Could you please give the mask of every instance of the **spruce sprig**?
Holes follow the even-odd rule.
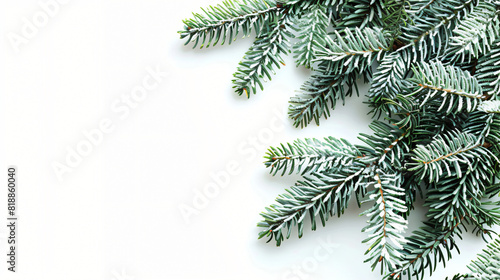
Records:
[[[374,269],[380,267],[383,279],[422,279],[459,253],[457,245],[467,229],[486,240],[494,238],[493,228],[500,225],[500,203],[495,199],[500,193],[500,113],[500,1],[496,0],[260,0],[227,0],[185,21],[185,29],[179,32],[190,44],[205,46],[234,41],[238,35],[249,36],[253,30],[257,38],[240,63],[233,81],[236,93],[249,97],[284,64],[284,56],[293,52],[295,65],[312,69],[311,76],[290,99],[288,113],[295,126],[304,128],[313,122],[319,126],[322,119],[329,118],[338,102],[345,104],[348,97],[358,93],[357,85],[362,82],[371,83],[366,100],[374,120],[370,126],[372,133],[358,135],[363,144],[355,145],[344,139],[328,137],[323,140],[306,139],[271,147],[265,157],[265,165],[272,175],[299,173],[303,177],[261,213],[259,238],[265,238],[279,246],[296,230],[301,238],[305,232],[305,221],[309,220],[313,231],[327,224],[330,217],[342,215],[352,199],[372,206],[362,213],[367,219],[367,226],[361,230],[367,234],[366,262]],[[470,267],[471,273],[455,275],[453,279],[497,279],[499,274],[499,241],[493,241]],[[421,195],[429,209],[422,227],[414,232],[405,232],[417,195]]]

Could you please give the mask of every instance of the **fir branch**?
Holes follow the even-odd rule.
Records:
[[[491,227],[495,225],[500,224],[500,201],[481,201],[481,203],[475,207],[476,212],[475,215],[477,218],[479,224],[484,224],[489,227]]]
[[[404,189],[401,186],[401,174],[385,174],[378,171],[374,177],[375,182],[373,191],[369,195],[369,201],[374,203],[374,206],[362,213],[370,218],[367,226],[363,228],[363,232],[371,233],[369,237],[362,242],[371,245],[365,254],[369,256],[365,262],[370,262],[373,270],[380,263],[382,271],[394,270],[402,264],[398,261],[404,256],[399,251],[403,249],[402,244],[407,243],[403,235],[402,235],[407,227],[407,220],[402,216],[408,211],[404,201],[399,198],[405,195]]]
[[[499,35],[499,22],[496,14],[497,10],[496,5],[487,1],[480,1],[468,15],[462,20],[459,23],[453,31],[453,37],[450,38],[450,51],[453,55],[454,59],[464,61],[467,56],[470,61],[472,57],[479,57],[479,53],[486,53],[491,47],[491,45]]]
[[[481,100],[485,100],[488,98],[483,94],[482,89],[477,80],[468,72],[452,66],[445,66],[440,62],[433,62],[429,63],[421,63],[413,69],[414,76],[412,80],[414,87],[412,95],[416,95],[421,97],[420,107],[426,106],[427,102],[438,98],[441,105],[437,110],[440,111],[444,110],[448,114],[452,112],[458,112],[462,111],[471,112],[479,105]]]
[[[409,148],[403,140],[407,135],[404,128],[378,121],[373,121],[370,127],[373,131],[371,135],[360,133],[358,138],[367,145],[357,145],[360,152],[364,154],[363,161],[372,166],[379,168],[392,169],[403,169],[403,161],[406,154],[409,150]]]
[[[341,4],[346,0],[284,0],[279,2],[285,8],[290,9],[293,13],[297,14],[301,14],[305,11],[307,11],[316,5],[322,5],[328,7],[335,7],[340,4]]]
[[[377,116],[380,116],[384,112],[397,112],[396,108],[390,104],[392,100],[396,99],[396,96],[402,92],[401,81],[403,81],[408,70],[407,63],[405,63],[405,56],[406,52],[402,52],[400,53],[391,53],[383,57],[373,77],[372,83],[368,93],[369,99],[373,108],[372,113]]]
[[[389,125],[376,121],[370,126],[375,132],[374,136],[364,136],[362,140],[367,143],[377,143],[377,149],[361,146],[355,147],[364,154],[352,159],[351,164],[332,169],[332,171],[314,172],[304,177],[305,181],[300,181],[277,199],[278,204],[274,204],[269,207],[261,215],[265,218],[258,226],[267,228],[259,234],[259,238],[266,236],[270,238],[268,242],[275,238],[278,247],[285,238],[289,238],[292,227],[297,224],[300,238],[303,233],[303,219],[309,213],[313,224],[312,229],[316,229],[315,218],[318,214],[324,227],[328,215],[333,216],[336,212],[339,216],[344,211],[353,192],[362,192],[371,181],[367,180],[374,171],[388,162],[396,162],[396,156],[400,157],[405,146],[401,147],[402,131],[396,129]],[[288,232],[285,236],[281,230],[288,228]],[[395,135],[396,139],[387,138],[387,135]],[[302,161],[302,165],[306,165],[308,161]],[[282,170],[287,168],[283,165]]]
[[[437,262],[442,262],[444,267],[447,260],[452,259],[452,251],[455,249],[459,254],[459,250],[455,242],[456,237],[461,238],[461,231],[460,226],[464,221],[465,217],[460,217],[452,227],[443,232],[434,222],[425,222],[424,226],[414,232],[412,236],[406,238],[407,241],[402,252],[404,256],[400,267],[387,274],[385,278],[394,279],[399,279],[403,275],[407,275],[410,280],[413,275],[418,280],[424,278],[425,268],[431,273],[437,268]]]
[[[479,136],[485,143],[494,144],[500,143],[500,101],[493,100],[484,102],[478,107],[478,111],[471,113],[466,121],[466,124],[464,128],[464,132],[472,133]]]
[[[325,226],[327,220],[336,214],[340,216],[347,207],[350,198],[353,192],[356,192],[361,182],[362,174],[364,168],[357,167],[350,170],[339,170],[339,172],[334,174],[312,173],[294,186],[287,190],[287,193],[280,195],[276,200],[277,204],[266,207],[266,212],[260,213],[264,220],[257,224],[265,229],[259,233],[259,239],[265,236],[269,237],[268,243],[274,238],[278,247],[283,240],[290,237],[293,226],[297,226],[299,238],[303,236],[304,219],[309,214],[311,222],[311,226],[312,230],[316,230],[316,222],[315,217],[319,215],[322,225]],[[285,234],[282,232],[286,230]]]
[[[479,58],[477,66],[477,70],[475,75],[485,94],[491,97],[490,98],[494,99],[500,95],[500,39],[496,39],[498,40],[492,44],[491,51],[485,54]]]
[[[477,259],[473,261],[468,267],[471,272],[464,274],[458,274],[454,276],[451,280],[473,279],[490,280],[500,279],[500,240],[496,239],[489,244],[486,249],[484,249],[482,253],[478,254]]]
[[[247,98],[256,93],[257,84],[262,91],[263,85],[261,79],[266,78],[270,81],[275,73],[274,67],[280,68],[285,65],[281,55],[289,52],[289,46],[286,37],[292,37],[291,33],[286,30],[287,21],[287,17],[284,17],[269,26],[269,31],[258,37],[250,48],[246,53],[235,74],[233,81],[235,92],[239,95],[245,94]]]
[[[416,119],[412,133],[413,144],[427,145],[432,142],[435,137],[439,135],[444,135],[452,133],[455,131],[463,131],[466,119],[468,118],[468,114],[463,112],[446,114],[446,112],[438,111],[438,108],[442,105],[437,102],[433,102],[422,108],[418,105],[417,105],[421,110],[413,113]]]
[[[281,170],[283,176],[287,171],[290,175],[295,171],[302,174],[313,172],[326,172],[330,173],[346,166],[351,166],[357,164],[353,161],[357,158],[362,156],[355,146],[343,139],[337,139],[333,137],[328,137],[321,141],[314,139],[297,140],[292,144],[288,143],[279,147],[271,147],[267,153],[266,157],[267,161],[265,163],[266,167],[271,168],[270,173],[274,175]]]
[[[345,4],[344,4],[340,13],[341,19],[342,19],[340,23],[337,23],[337,29],[342,28],[342,29],[347,27],[349,28],[358,27],[362,29],[366,27],[383,26],[383,22],[382,20],[385,15],[384,8],[384,1],[378,0],[347,0]]]
[[[407,12],[408,6],[411,6],[408,0],[385,0],[383,4],[384,15],[382,19],[384,25],[384,29],[389,31],[393,35],[391,35],[394,39],[401,34],[401,27],[405,25],[410,22],[410,18]]]
[[[500,114],[500,101],[498,100],[491,100],[489,101],[484,102],[478,107],[478,111],[480,111],[489,114]]]
[[[474,4],[477,0],[435,0],[420,8],[412,18],[412,22],[408,25],[402,27],[401,34],[398,39],[405,45],[398,51],[402,51],[409,48],[413,51],[415,61],[424,61],[429,58],[442,55],[446,49],[451,35],[450,26],[458,21],[473,8]]]
[[[425,206],[430,207],[427,216],[429,219],[437,221],[443,230],[452,226],[456,223],[456,217],[469,217],[474,221],[483,220],[488,217],[479,214],[482,208],[480,199],[485,192],[487,184],[491,182],[490,180],[492,176],[483,171],[479,171],[477,175],[473,172],[466,174],[463,178],[451,177],[444,178],[430,186],[426,199]],[[471,169],[477,167],[478,163],[476,161]],[[481,222],[477,222],[477,225],[481,226]]]
[[[471,276],[477,279],[491,280],[500,278],[500,240],[496,240],[488,245],[486,250],[483,250],[483,253],[479,255],[477,260],[472,262],[472,264],[468,266],[471,271]]]
[[[296,38],[300,41],[293,46],[294,59],[295,58],[297,65],[303,65],[310,68],[313,61],[316,57],[315,53],[317,48],[323,48],[326,44],[325,38],[327,37],[327,32],[326,30],[329,24],[329,19],[327,15],[327,7],[319,3],[309,8],[310,12],[300,19],[298,21],[298,27],[294,29],[300,34]]]
[[[221,4],[203,9],[204,15],[193,12],[193,18],[184,20],[185,25],[184,30],[180,31],[181,39],[187,38],[186,45],[194,41],[193,49],[200,43],[202,49],[204,46],[209,47],[212,42],[214,46],[221,40],[221,44],[225,43],[227,38],[230,45],[237,37],[240,31],[244,37],[248,36],[253,28],[259,34],[266,22],[274,22],[279,14],[279,9],[274,0],[226,0]]]
[[[351,97],[354,91],[358,94],[356,85],[357,73],[353,73],[337,75],[326,69],[324,65],[320,65],[319,69],[315,70],[313,74],[301,87],[299,92],[290,99],[288,112],[289,118],[294,121],[294,126],[304,128],[314,120],[315,124],[319,125],[321,116],[327,119],[331,115],[330,110],[336,108],[337,100],[341,100],[344,106],[346,97]]]
[[[488,170],[491,166],[491,162],[499,160],[484,147],[484,143],[480,142],[478,137],[467,133],[452,132],[444,135],[439,135],[433,139],[433,141],[427,145],[419,145],[413,150],[412,163],[409,163],[409,170],[415,172],[419,177],[421,181],[425,179],[430,183],[439,181],[441,177],[445,175],[448,177],[452,176],[463,177],[461,164],[468,165],[471,169],[477,158],[482,158],[479,168],[472,169],[471,171]]]
[[[343,33],[346,35],[341,35],[338,31],[334,31],[336,38],[327,40],[328,47],[322,49],[318,49],[317,60],[331,62],[330,67],[335,74],[349,73],[356,69],[362,72],[366,70],[377,57],[379,58],[385,52],[390,50],[389,40],[381,29],[376,28],[372,29],[368,28],[361,29],[357,28],[353,30],[346,28]],[[343,68],[347,65],[347,69]]]
[[[484,143],[488,143],[492,148],[493,153],[499,158],[500,154],[500,101],[493,100],[489,100],[484,102],[479,106],[477,111],[471,113],[465,121],[464,132],[471,133],[478,136]]]
[[[424,1],[420,0],[410,0],[409,3],[409,7],[407,8],[407,12],[410,16],[413,19],[423,14],[420,13],[422,12],[429,8],[436,0],[428,0]]]

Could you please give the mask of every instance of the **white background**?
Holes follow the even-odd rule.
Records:
[[[0,176],[5,183],[7,165],[18,166],[19,195],[18,270],[15,274],[6,271],[6,226],[0,226],[0,279],[100,280],[201,279],[302,279],[292,271],[301,270],[308,279],[380,279],[378,271],[371,272],[368,264],[362,263],[366,246],[360,242],[367,236],[361,230],[366,220],[354,203],[341,219],[334,218],[314,233],[307,229],[301,241],[296,238],[296,233],[280,247],[257,240],[259,213],[296,180],[298,176],[272,177],[262,163],[267,147],[299,138],[337,136],[358,143],[356,137],[359,132],[369,132],[370,117],[363,96],[349,99],[346,107],[339,106],[329,120],[323,120],[320,127],[313,125],[305,129],[295,129],[285,115],[289,99],[309,75],[307,70],[295,67],[291,57],[264,90],[248,100],[235,94],[231,88],[232,73],[252,41],[238,39],[234,44],[201,50],[184,46],[177,33],[183,26],[182,19],[217,1],[117,1],[73,1],[60,6],[44,25],[31,32],[16,48],[11,42],[13,34],[23,36],[23,29],[44,11],[38,1],[2,1],[0,5],[1,32],[0,49],[1,78],[0,83]],[[93,131],[106,119],[114,128],[59,180],[53,164],[65,164],[69,152],[85,141],[84,132]],[[208,201],[204,208],[186,219],[178,208],[192,205],[197,193],[215,181],[211,175],[223,172],[228,164],[237,164],[239,173],[229,176],[229,183]],[[463,253],[450,261],[445,272],[441,266],[431,279],[443,279],[447,275],[466,271],[466,266],[485,245],[480,239],[468,233],[459,244]],[[147,68],[170,73],[126,114],[115,107],[149,76]],[[426,211],[420,207],[411,217],[411,228],[417,228]],[[6,210],[6,186],[0,189],[1,208]],[[330,241],[334,250],[326,251],[321,244]],[[0,210],[0,222],[5,223],[6,211]]]

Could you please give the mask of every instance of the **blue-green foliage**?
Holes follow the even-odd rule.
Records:
[[[258,236],[280,245],[296,231],[302,238],[306,219],[310,222],[312,231],[318,229],[318,221],[325,227],[330,217],[343,214],[352,199],[356,198],[357,204],[368,203],[372,206],[362,213],[369,220],[362,231],[367,233],[367,260],[373,269],[380,267],[384,279],[421,279],[452,258],[452,251],[458,251],[456,239],[468,228],[485,239],[493,235],[492,227],[500,224],[500,204],[494,199],[500,192],[500,185],[495,181],[500,175],[500,0],[290,0],[286,1],[256,0],[227,0],[185,21],[185,29],[179,33],[195,46],[206,46],[233,42],[238,36],[248,37],[255,33],[256,39],[240,63],[233,81],[236,93],[249,97],[284,64],[284,56],[292,52],[297,66],[311,69],[311,76],[290,100],[289,114],[294,126],[304,128],[313,122],[319,126],[321,119],[330,117],[338,101],[345,104],[348,97],[358,93],[357,84],[363,81],[371,83],[366,99],[374,120],[370,126],[372,133],[359,135],[362,145],[353,145],[347,140],[328,137],[323,140],[306,139],[271,147],[265,157],[265,164],[273,175],[299,173],[303,177],[261,213],[263,219],[258,225],[262,230]],[[455,275],[453,279],[498,279],[500,253],[497,240],[470,267],[471,273]],[[419,194],[429,209],[423,227],[411,233],[406,233],[408,218]]]

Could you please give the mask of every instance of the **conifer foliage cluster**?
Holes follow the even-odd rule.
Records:
[[[329,117],[338,102],[345,103],[347,98],[358,92],[357,82],[371,83],[366,100],[373,117],[372,134],[360,134],[361,145],[355,145],[344,139],[329,137],[322,140],[306,139],[269,148],[265,164],[273,175],[300,173],[303,179],[292,186],[261,214],[263,220],[257,225],[263,229],[259,236],[280,245],[296,231],[300,238],[304,232],[304,221],[309,220],[313,231],[320,225],[325,226],[329,218],[342,215],[350,203],[371,205],[363,214],[366,218],[366,260],[373,269],[380,269],[383,279],[422,279],[427,271],[432,273],[439,265],[443,265],[459,252],[458,241],[467,230],[488,240],[496,237],[491,227],[500,224],[500,204],[494,199],[500,192],[500,184],[495,183],[500,171],[500,0],[487,0],[227,0],[184,21],[185,26],[179,35],[194,47],[206,47],[233,42],[238,38],[255,35],[254,42],[239,64],[233,79],[235,93],[249,97],[255,93],[284,65],[283,57],[292,53],[297,65],[311,69],[311,76],[290,100],[288,113],[295,126],[303,127]],[[470,266],[469,274],[457,275],[452,279],[500,279],[500,242],[495,240]],[[428,209],[427,219],[417,231],[407,232],[408,219],[417,196],[422,196]]]

